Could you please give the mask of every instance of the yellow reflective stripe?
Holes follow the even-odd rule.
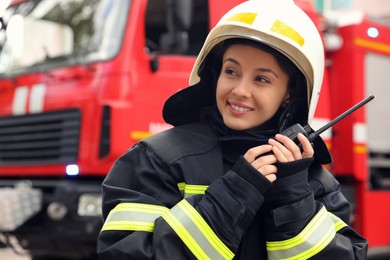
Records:
[[[154,223],[147,223],[132,221],[111,221],[109,222],[104,224],[104,225],[101,231],[111,230],[115,230],[138,231],[153,232],[154,230]]]
[[[301,46],[303,46],[305,42],[304,38],[296,31],[292,28],[286,24],[279,20],[275,20],[275,21],[272,26],[271,31],[275,32],[289,38],[294,41]]]
[[[209,258],[206,254],[191,235],[186,229],[174,215],[170,213],[167,213],[162,216],[164,219],[172,228],[181,239],[183,242],[196,257],[198,259],[209,259]]]
[[[283,241],[267,242],[268,259],[287,259],[291,260],[296,259],[307,259],[317,254],[327,246],[334,238],[336,234],[335,227],[332,219],[329,215],[324,206],[301,232],[296,237]]]
[[[152,136],[153,134],[149,132],[145,131],[133,131],[130,133],[130,137],[132,140],[139,141],[148,137]]]
[[[348,226],[345,222],[335,215],[333,213],[329,212],[328,213],[332,219],[333,222],[335,227],[336,232],[340,231],[342,229],[347,226]]]
[[[388,44],[381,43],[373,40],[368,40],[361,38],[355,38],[354,40],[354,44],[358,46],[370,49],[387,53],[390,53],[390,45]]]
[[[183,200],[170,210],[170,212],[167,212],[162,216],[182,240],[197,259],[232,259],[234,255],[230,250],[218,237],[200,215],[186,200]]]
[[[155,205],[136,203],[119,203],[115,208],[111,210],[103,226],[101,231],[112,230],[142,231],[151,232],[154,230],[154,224],[155,220],[159,217],[165,212],[170,211],[166,207]]]
[[[192,219],[199,230],[202,231],[205,236],[213,246],[224,258],[225,259],[230,259],[234,257],[234,255],[230,250],[219,238],[210,227],[200,214],[185,200],[183,200],[180,204],[179,202],[179,206],[185,213],[186,211],[187,216],[192,216]]]
[[[177,185],[180,191],[184,191],[185,187],[186,187],[186,183],[182,182],[180,183],[177,184]]]
[[[244,13],[240,13],[234,14],[227,19],[227,21],[232,22],[238,22],[245,23],[251,25],[257,16],[257,13],[253,13],[248,12]]]
[[[209,186],[203,185],[186,185],[185,189],[185,193],[194,194],[205,194],[205,192],[208,187]]]
[[[319,241],[313,246],[309,249],[301,253],[288,258],[284,258],[284,259],[295,260],[308,259],[313,256],[317,254],[323,250],[334,238],[336,233],[334,229],[329,229]]]
[[[186,198],[193,195],[201,194],[205,194],[205,192],[208,187],[207,185],[197,185],[187,184],[183,182],[177,184],[179,189],[185,198]]]
[[[368,151],[368,149],[366,145],[361,145],[355,144],[357,145],[354,145],[353,149],[355,153],[362,154],[366,154]]]
[[[323,220],[327,217],[325,208],[323,207],[302,231],[297,236],[287,240],[283,241],[271,242],[267,242],[267,248],[274,250],[287,249],[298,245],[303,242],[311,235],[312,235],[321,224]]]

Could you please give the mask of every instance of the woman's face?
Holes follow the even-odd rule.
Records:
[[[279,108],[283,101],[287,100],[289,96],[288,91],[288,76],[282,69],[273,55],[254,47],[240,44],[234,44],[227,49],[223,56],[221,73],[218,78],[216,96],[218,109],[226,126],[235,130],[246,130],[260,125],[272,118]]]

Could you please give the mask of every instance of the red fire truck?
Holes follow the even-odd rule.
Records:
[[[345,188],[349,188],[350,200],[353,201],[354,208],[353,223],[355,228],[368,239],[370,248],[383,248],[385,253],[390,245],[390,229],[388,223],[390,216],[390,118],[390,108],[387,104],[390,93],[389,87],[390,77],[388,70],[390,66],[390,27],[379,24],[362,17],[361,22],[350,25],[338,27],[338,31],[343,41],[342,47],[336,51],[328,53],[329,63],[330,103],[333,117],[366,96],[371,94],[375,95],[375,99],[364,109],[359,110],[333,127],[332,143],[333,171]]]
[[[244,0],[168,0],[164,1],[128,0],[12,0],[5,11],[0,11],[0,234],[15,236],[36,260],[41,257],[93,258],[97,234],[101,229],[100,184],[115,160],[136,141],[171,127],[164,123],[160,112],[167,97],[188,84],[188,77],[196,56],[208,32],[226,11]],[[390,216],[390,208],[386,206],[390,198],[390,138],[387,130],[390,126],[385,98],[390,74],[385,71],[390,65],[390,29],[364,18],[361,22],[346,26],[337,26],[323,32],[325,44],[328,36],[337,36],[344,43],[338,48],[327,51],[328,64],[321,96],[312,127],[318,128],[369,94],[376,95],[374,102],[357,111],[322,135],[334,155],[334,162],[329,166],[340,181],[353,207],[353,226],[370,241],[370,249],[390,246],[390,228],[386,224]],[[295,0],[317,24],[320,31],[325,30],[324,21],[310,0]]]

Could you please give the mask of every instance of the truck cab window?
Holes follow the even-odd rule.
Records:
[[[156,1],[150,0],[148,3],[145,19],[145,28],[146,40],[145,38],[146,49],[148,53],[174,54],[191,55],[196,55],[200,50],[209,30],[209,19],[208,0],[201,0],[191,1],[190,14],[191,17],[188,25],[182,25],[175,14],[188,11],[189,10],[179,10],[184,7],[181,5],[175,5],[175,0]],[[173,2],[175,10],[169,9]]]
[[[118,53],[121,45],[122,36],[126,23],[130,0],[119,1],[111,0],[70,0],[58,1],[43,0],[39,1],[28,1],[7,9],[7,12],[3,18],[6,25],[6,37],[2,44],[0,56],[0,73],[14,73],[27,70],[37,70],[65,66],[72,63],[80,63],[111,59]]]

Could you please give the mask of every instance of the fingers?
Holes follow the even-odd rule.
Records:
[[[288,137],[283,135],[277,134],[274,139],[269,139],[269,144],[273,146],[273,151],[279,162],[290,162],[296,160],[301,159],[301,153],[298,146],[289,138]]]
[[[272,150],[272,146],[270,145],[260,145],[262,146],[257,146],[250,149],[244,154],[244,158],[250,163],[254,162],[256,158],[262,155],[271,151]]]
[[[274,154],[270,154],[268,155],[264,155],[255,159],[252,163],[251,163],[254,168],[258,169],[264,165],[268,165],[275,164],[277,161],[277,159]]]
[[[266,154],[272,151],[272,146],[270,145],[262,145],[260,146],[254,147],[250,149],[244,154],[244,158],[256,169],[271,182],[274,182],[276,179],[277,168],[274,164],[278,161],[277,160],[274,154]]]
[[[303,150],[302,154],[302,158],[309,158],[313,157],[314,153],[314,150],[312,144],[310,142],[304,135],[300,134],[298,136],[298,140],[301,142]]]
[[[312,146],[309,140],[302,134],[298,134],[298,139],[302,145],[302,151],[296,143],[292,140],[286,136],[280,134],[276,134],[275,139],[269,139],[269,143],[272,147],[273,152],[275,155],[278,161],[283,162],[289,162],[300,159],[305,158],[309,158],[314,155],[314,151]]]
[[[256,169],[271,182],[275,181],[277,178],[277,168],[275,165],[276,162],[289,162],[305,158],[309,158],[313,157],[314,153],[313,147],[308,139],[302,134],[298,134],[297,138],[300,142],[302,146],[302,151],[300,148],[295,142],[288,137],[280,134],[276,134],[275,139],[269,139],[268,145],[261,145],[250,149],[244,154],[244,158]]]
[[[264,165],[258,169],[259,172],[270,181],[273,182],[277,179],[276,175],[277,171],[277,167],[274,165]]]
[[[276,174],[272,174],[264,176],[271,182],[273,182],[277,179]]]

